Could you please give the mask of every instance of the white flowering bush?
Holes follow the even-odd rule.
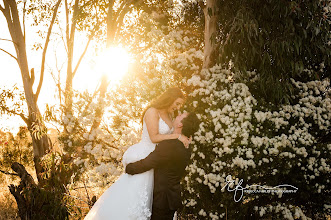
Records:
[[[113,100],[108,99],[108,105],[102,119],[103,121],[99,129],[94,132],[83,134],[84,144],[82,156],[76,161],[84,165],[82,169],[86,171],[86,175],[90,183],[102,187],[109,187],[109,183],[115,182],[119,175],[123,173],[122,158],[123,154],[128,147],[136,143],[140,140],[141,127],[139,123],[139,118],[134,118],[132,112],[135,111],[134,107],[129,105],[124,102],[114,108],[113,104],[114,100],[114,96],[110,96],[107,98],[112,98]]]
[[[59,146],[62,151],[61,155],[63,163],[68,165],[62,170],[63,174],[60,185],[63,184],[67,187],[72,188],[85,182],[90,187],[95,189],[93,193],[101,194],[112,182],[114,182],[123,171],[123,167],[121,163],[122,156],[127,147],[139,141],[140,133],[140,128],[134,120],[131,120],[133,116],[131,113],[137,110],[132,108],[139,108],[139,106],[130,106],[121,100],[121,96],[116,96],[115,91],[108,91],[103,99],[94,94],[74,92],[74,98],[72,115],[65,116],[62,109],[49,108],[45,115],[45,119],[52,122],[58,127],[59,133]],[[95,115],[100,109],[104,109],[100,119]],[[100,125],[93,127],[97,120],[100,120]],[[57,175],[61,178],[60,171]],[[116,108],[113,107],[117,103]]]
[[[248,86],[252,81],[242,82],[235,81],[235,73],[216,65],[212,68],[192,77],[187,80],[187,85],[196,88],[188,96],[191,104],[188,108],[198,113],[201,122],[199,131],[195,134],[192,149],[192,162],[187,168],[188,173],[183,182],[185,189],[185,207],[182,214],[192,214],[199,219],[239,219],[243,217],[261,218],[294,219],[324,218],[330,211],[330,173],[331,144],[326,140],[329,134],[331,117],[330,80],[314,81],[304,83],[291,79],[294,89],[291,103],[277,106],[259,99],[252,94]],[[290,193],[281,190],[261,193],[253,190],[273,188],[285,184],[291,185],[280,189],[295,190]],[[251,72],[253,81],[259,75],[255,72]]]

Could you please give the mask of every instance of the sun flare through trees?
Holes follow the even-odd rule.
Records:
[[[178,211],[178,220],[191,219],[331,219],[331,83],[331,0],[174,0],[161,1],[141,0],[73,0],[34,0],[28,1],[0,0],[0,30],[0,55],[0,116],[14,119],[7,123],[15,124],[18,117],[17,132],[0,130],[0,180],[6,181],[0,188],[0,218],[25,219],[83,219],[96,201],[124,172],[122,157],[125,151],[141,139],[142,125],[141,116],[148,104],[170,87],[180,87],[187,97],[181,111],[194,111],[202,122],[190,146],[192,154],[181,183],[183,206]],[[257,191],[256,187],[272,188],[284,183],[298,189],[291,193]],[[233,195],[240,185],[257,193],[244,192],[238,201]],[[4,64],[5,56],[14,62]],[[14,74],[19,82],[11,84]]]

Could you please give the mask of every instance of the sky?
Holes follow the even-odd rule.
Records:
[[[91,93],[96,89],[102,74],[109,74],[112,83],[118,81],[127,72],[130,59],[126,51],[121,48],[112,48],[111,52],[107,51],[102,52],[99,57],[93,57],[92,52],[88,51],[79,68],[74,80],[74,89],[81,91],[87,90]],[[52,41],[49,45],[47,52],[45,72],[43,85],[38,100],[38,105],[42,113],[45,109],[47,104],[52,105],[56,104],[56,100],[54,96],[57,92],[54,80],[50,73],[50,69],[55,70],[56,63],[59,68],[65,61],[66,55],[62,56],[65,52],[62,41]],[[15,85],[23,90],[23,86],[20,72],[17,61],[4,52],[0,50],[0,89],[5,88],[11,88]],[[35,75],[34,92],[39,82],[39,76],[42,50],[34,51],[29,49],[36,40],[40,39],[36,33],[40,27],[27,26],[26,35],[29,68],[35,68]],[[0,114],[0,129],[10,131],[16,133],[20,125],[25,125],[20,117],[7,117]],[[83,50],[87,39],[76,32],[77,38],[75,42],[75,51],[77,52],[74,56],[76,64],[80,54]],[[0,39],[11,39],[4,16],[0,12]],[[0,40],[0,47],[14,55],[16,55],[12,42]],[[45,44],[43,39],[40,43]],[[65,75],[60,78],[66,79]],[[110,65],[112,73],[110,75]],[[52,29],[56,30],[55,25]],[[64,64],[63,69],[67,68]]]
[[[0,87],[1,89],[5,87],[10,88],[16,84],[17,86],[22,87],[22,82],[20,74],[19,68],[16,61],[11,57],[2,51],[0,51],[0,80]],[[0,129],[3,130],[17,131],[20,124],[24,124],[20,117],[11,117],[9,118],[3,115],[0,115]],[[11,39],[9,34],[7,25],[6,25],[4,16],[0,12],[0,39]],[[4,49],[14,55],[14,48],[11,42],[2,40],[0,40],[0,48]]]

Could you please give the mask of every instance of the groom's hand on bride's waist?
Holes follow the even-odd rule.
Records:
[[[125,168],[125,173],[130,174],[128,175],[132,175],[132,173],[130,171],[130,167],[128,170],[128,166],[131,167],[129,166],[130,164],[132,163],[128,164]]]
[[[148,168],[143,164],[143,160],[140,160],[140,161],[133,163],[129,163],[125,168],[125,172],[130,175],[132,175],[144,172],[150,169],[151,168]]]
[[[142,173],[147,171],[153,168],[149,165],[151,164],[146,163],[146,159],[144,159],[133,163],[130,163],[126,166],[125,171],[128,174],[132,175]]]

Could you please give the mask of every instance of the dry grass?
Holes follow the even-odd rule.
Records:
[[[101,196],[104,189],[102,189],[98,187],[87,187],[86,190],[84,186],[81,182],[75,190],[70,190],[70,194],[72,198],[74,198],[75,203],[70,217],[71,220],[77,220],[82,219],[86,216],[90,209],[88,206],[87,201],[87,192],[89,197],[91,200],[93,196],[97,196],[97,199]]]
[[[14,180],[12,179],[6,175],[2,174],[0,174],[1,185],[0,186],[0,220],[16,220],[20,219],[17,214],[18,210],[17,209],[17,205],[15,199],[9,190],[8,185],[13,184],[11,183],[17,184],[19,180]]]
[[[70,218],[71,220],[75,220],[84,219],[85,215],[87,215],[89,208],[87,202],[86,204],[87,200],[85,189],[81,188],[78,188],[80,189],[70,191],[70,197],[73,198],[74,202],[71,212]]]

